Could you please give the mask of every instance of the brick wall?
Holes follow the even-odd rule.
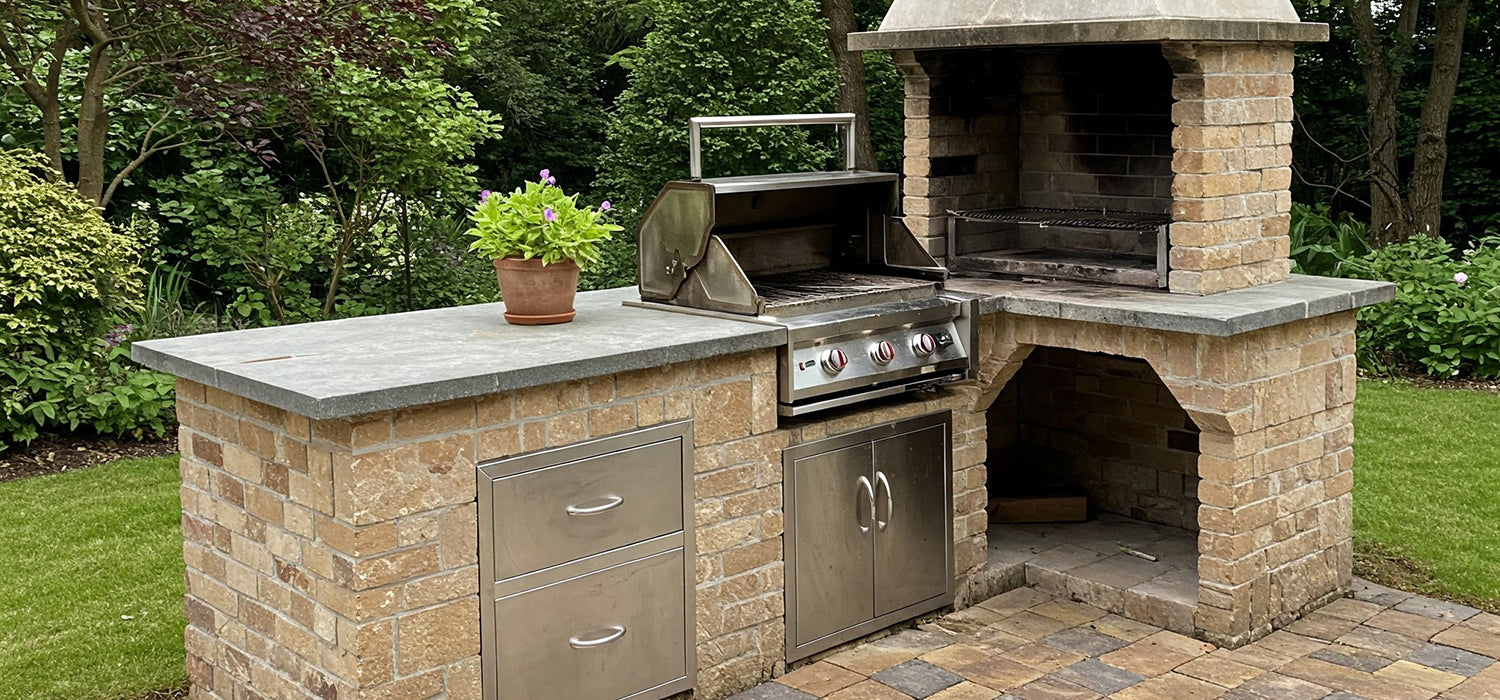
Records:
[[[903,210],[908,227],[936,258],[946,257],[947,211],[1009,207],[1018,205],[1019,171],[1019,57],[1014,51],[974,50],[954,52],[894,52],[896,63],[905,77],[906,109]]]
[[[1071,208],[1165,214],[1171,206],[1171,72],[1158,47],[1146,45],[1071,47],[1021,53],[1020,148],[1020,204],[1024,206]],[[1154,254],[1154,240],[1146,252]]]
[[[1199,601],[1194,624],[1201,636],[1216,643],[1235,647],[1263,635],[1337,595],[1350,584],[1352,565],[1352,412],[1355,387],[1354,312],[1346,312],[1227,337],[1198,336],[1069,320],[1001,315],[984,317],[981,332],[981,391],[977,406],[990,406],[1038,347],[1055,347],[1145,360],[1200,430],[1198,459]]]
[[[1138,359],[1094,354],[1056,348],[1036,348],[990,409],[991,425],[1004,420],[1012,424],[998,431],[1010,438],[989,442],[992,493],[1003,496],[1007,484],[1025,483],[1028,479],[1069,480],[1084,487],[1091,508],[1196,531],[1199,505],[1197,494],[1198,429],[1147,362]]]
[[[955,558],[961,598],[985,559],[983,418],[962,410],[973,403],[973,390],[910,398],[869,410],[835,414],[778,430],[775,412],[775,352],[763,351],[348,419],[316,421],[184,380],[179,380],[187,600],[187,664],[194,698],[224,700],[255,697],[387,698],[480,698],[477,463],[684,418],[694,418],[698,682],[697,699],[726,697],[784,670],[784,586],[781,448],[900,417],[955,408]]]

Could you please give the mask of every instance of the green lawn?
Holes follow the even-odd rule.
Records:
[[[0,483],[0,699],[113,700],[183,684],[183,573],[177,457],[121,461],[82,471]]]
[[[1477,391],[1427,389],[1394,382],[1361,381],[1355,412],[1355,533],[1357,549],[1363,554],[1382,553],[1411,560],[1405,564],[1379,561],[1379,557],[1362,556],[1363,573],[1381,576],[1409,587],[1466,600],[1493,609],[1500,605],[1500,394]]]

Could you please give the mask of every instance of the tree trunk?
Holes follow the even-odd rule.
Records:
[[[77,37],[77,25],[70,22],[57,29],[57,35],[51,47],[51,62],[48,67],[44,91],[44,103],[38,105],[42,114],[42,122],[44,138],[44,152],[52,168],[56,173],[55,178],[63,178],[62,134],[61,121],[61,77],[67,54]]]
[[[105,83],[109,74],[111,59],[108,45],[96,43],[90,50],[88,69],[84,79],[79,109],[77,141],[78,155],[78,170],[77,189],[82,196],[99,206],[103,206],[103,193],[106,181],[105,172],[105,154],[108,143],[109,115],[105,106]]]
[[[862,54],[848,50],[847,35],[858,30],[852,0],[820,0],[821,14],[828,22],[827,32],[835,65],[839,73],[841,81],[838,97],[838,109],[842,112],[856,113],[856,166],[861,169],[874,170],[878,168],[871,135],[864,63]]]
[[[1401,0],[1393,41],[1388,44],[1382,38],[1373,18],[1373,0],[1345,0],[1345,6],[1351,17],[1366,85],[1369,137],[1368,172],[1370,180],[1371,230],[1379,243],[1407,240],[1412,232],[1411,212],[1405,197],[1399,162],[1399,138],[1396,100],[1415,41],[1418,16],[1422,0]]]
[[[1437,6],[1434,60],[1428,90],[1422,107],[1409,195],[1409,208],[1413,235],[1440,236],[1441,210],[1450,118],[1458,80],[1464,35],[1470,0],[1440,0]]]

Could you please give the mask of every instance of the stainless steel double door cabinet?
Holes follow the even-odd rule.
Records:
[[[954,595],[951,468],[951,412],[941,412],[788,448],[782,453],[785,473],[787,589],[788,600],[786,645],[788,661],[796,660],[890,625],[952,603]]]

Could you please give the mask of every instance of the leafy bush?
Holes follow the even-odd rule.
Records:
[[[1358,221],[1348,211],[1335,218],[1329,205],[1322,203],[1311,206],[1293,203],[1290,232],[1293,269],[1294,273],[1336,277],[1348,275],[1347,266],[1361,264],[1359,260],[1371,252],[1368,224]]]
[[[1473,247],[1456,256],[1454,247],[1444,240],[1419,237],[1405,243],[1389,245],[1366,256],[1357,276],[1390,281],[1397,285],[1396,301],[1363,309],[1360,315],[1359,335],[1363,365],[1377,370],[1403,366],[1420,367],[1425,373],[1438,377],[1471,376],[1485,378],[1500,378],[1500,236],[1479,239]]]
[[[53,346],[42,344],[24,349],[17,355],[0,359],[0,372],[8,381],[8,388],[0,396],[0,449],[8,442],[30,442],[44,430],[55,429],[77,430],[86,427],[101,435],[131,435],[138,437],[148,431],[160,436],[173,420],[175,379],[169,375],[140,369],[131,361],[126,346],[97,345],[83,350],[71,349],[73,356],[63,356]]]
[[[104,434],[122,434],[147,430],[163,431],[172,409],[171,378],[137,369],[119,346],[131,329],[115,325],[121,317],[140,313],[142,288],[141,252],[150,242],[152,227],[141,222],[119,230],[108,225],[95,208],[64,183],[48,181],[45,161],[32,152],[0,152],[0,377],[0,450],[11,442],[29,442],[45,429],[87,427]]]
[[[492,259],[515,257],[525,259],[540,258],[545,265],[571,259],[583,269],[592,269],[600,261],[600,245],[623,227],[604,222],[604,218],[611,207],[607,200],[597,208],[578,206],[579,194],[568,195],[555,184],[556,180],[548,170],[541,170],[539,181],[531,181],[507,195],[491,195],[488,189],[481,194],[481,201],[471,217],[476,225],[470,234],[477,237],[471,248]]]
[[[49,337],[96,338],[113,322],[114,313],[139,303],[142,281],[139,260],[147,242],[107,224],[96,209],[63,182],[48,182],[46,161],[38,154],[21,151],[0,152],[0,330],[11,343]]]
[[[833,67],[823,23],[814,0],[740,0],[736,2],[689,3],[649,0],[645,6],[654,26],[642,45],[628,54],[629,86],[619,98],[608,131],[607,148],[602,156],[600,185],[627,212],[639,211],[649,204],[664,182],[687,176],[687,121],[695,116],[824,112],[833,107],[840,79]],[[703,142],[705,170],[711,176],[821,169],[833,161],[835,151],[828,142],[817,141],[808,129],[769,128],[710,132]]]

